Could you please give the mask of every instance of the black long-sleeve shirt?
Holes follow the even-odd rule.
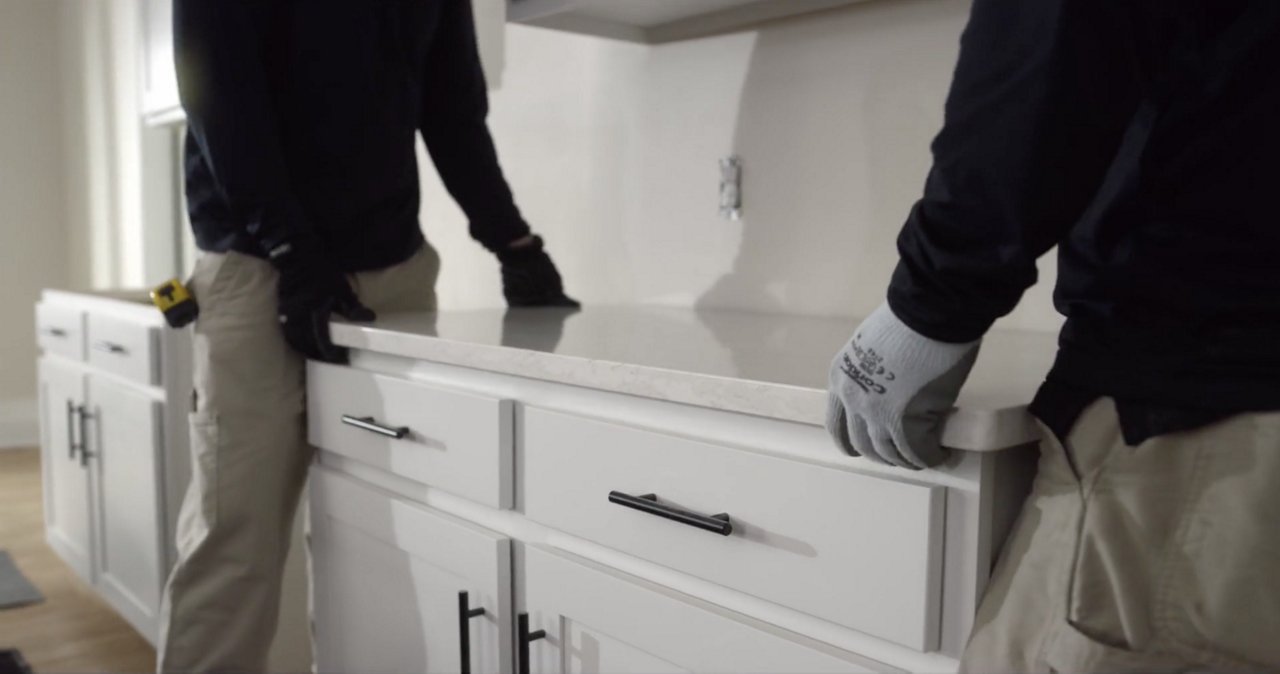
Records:
[[[890,304],[903,321],[926,336],[953,343],[976,339],[1012,308],[1036,278],[1035,260],[1055,245],[1060,246],[1055,305],[1066,317],[1058,358],[1032,410],[1061,432],[1070,427],[1082,406],[1102,395],[1116,397],[1128,441],[1197,426],[1237,412],[1280,409],[1280,218],[1275,192],[1280,176],[1280,6],[1273,0],[975,0],[947,104],[945,126],[933,144],[934,164],[922,196],[898,239],[901,258],[889,291]]]
[[[424,241],[418,221],[420,190],[415,154],[415,133],[420,133],[447,189],[469,218],[471,235],[494,252],[529,233],[503,177],[485,121],[488,105],[469,0],[175,0],[175,46],[181,99],[188,118],[185,158],[188,207],[198,247],[211,252],[236,251],[260,256],[293,237],[317,236],[334,262],[349,272],[387,267],[408,258]]]

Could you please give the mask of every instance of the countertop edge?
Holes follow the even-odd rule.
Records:
[[[421,335],[411,335],[375,327],[336,322],[330,327],[334,343],[348,348],[629,395],[815,426],[824,426],[827,401],[826,391],[775,383],[738,379],[529,350],[513,347],[477,344]],[[943,444],[953,449],[977,452],[997,451],[1039,441],[1040,433],[1024,404],[999,409],[956,409],[943,429]]]
[[[146,290],[94,291],[75,291],[55,289],[44,289],[37,303],[48,302],[76,307],[83,310],[107,310],[118,316],[126,316],[133,320],[152,325],[161,326],[165,325],[162,313],[150,301]]]

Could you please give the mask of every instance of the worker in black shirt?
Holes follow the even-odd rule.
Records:
[[[341,363],[347,355],[329,340],[329,319],[373,320],[375,311],[434,310],[439,259],[420,231],[415,138],[419,132],[445,185],[468,217],[472,236],[498,256],[506,301],[513,306],[577,306],[564,292],[555,267],[517,209],[502,173],[485,121],[487,102],[469,0],[343,2],[336,0],[175,0],[175,49],[182,102],[187,114],[186,185],[190,218],[202,252],[191,282],[202,311],[194,331],[195,399],[191,423],[193,478],[177,526],[178,557],[161,606],[160,671],[264,671],[277,620],[283,563],[311,452],[304,434],[304,358]]]
[[[975,359],[982,336],[1036,280],[1036,259],[1055,245],[1060,249],[1055,305],[1067,317],[1056,362],[1031,407],[1044,428],[1038,475],[980,607],[962,667],[975,672],[1256,671],[1280,669],[1280,376],[1280,233],[1274,189],[1280,182],[1280,4],[1269,0],[1112,0],[974,0],[925,191],[899,237],[900,260],[884,304],[863,323],[832,365],[828,430],[846,452],[901,467],[920,470],[946,462],[939,431]]]

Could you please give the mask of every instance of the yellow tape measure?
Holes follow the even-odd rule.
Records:
[[[163,313],[167,321],[172,327],[179,328],[188,324],[195,320],[199,313],[197,303],[185,286],[176,277],[154,288],[150,293],[153,304]]]

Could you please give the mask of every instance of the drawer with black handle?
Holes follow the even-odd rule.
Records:
[[[511,401],[392,376],[316,362],[309,363],[307,381],[309,441],[321,449],[495,508],[511,508],[513,487],[512,464],[513,405]]]
[[[858,631],[923,651],[936,649],[940,618],[945,489],[766,454],[565,413],[530,407],[523,412],[522,481],[524,512],[530,519],[600,544]]]
[[[85,361],[84,312],[77,308],[62,305],[55,302],[43,301],[36,306],[37,345],[45,353],[80,361]]]
[[[159,330],[156,326],[124,318],[98,313],[90,313],[87,320],[86,341],[88,362],[106,371],[146,385],[159,385],[161,381]]]

